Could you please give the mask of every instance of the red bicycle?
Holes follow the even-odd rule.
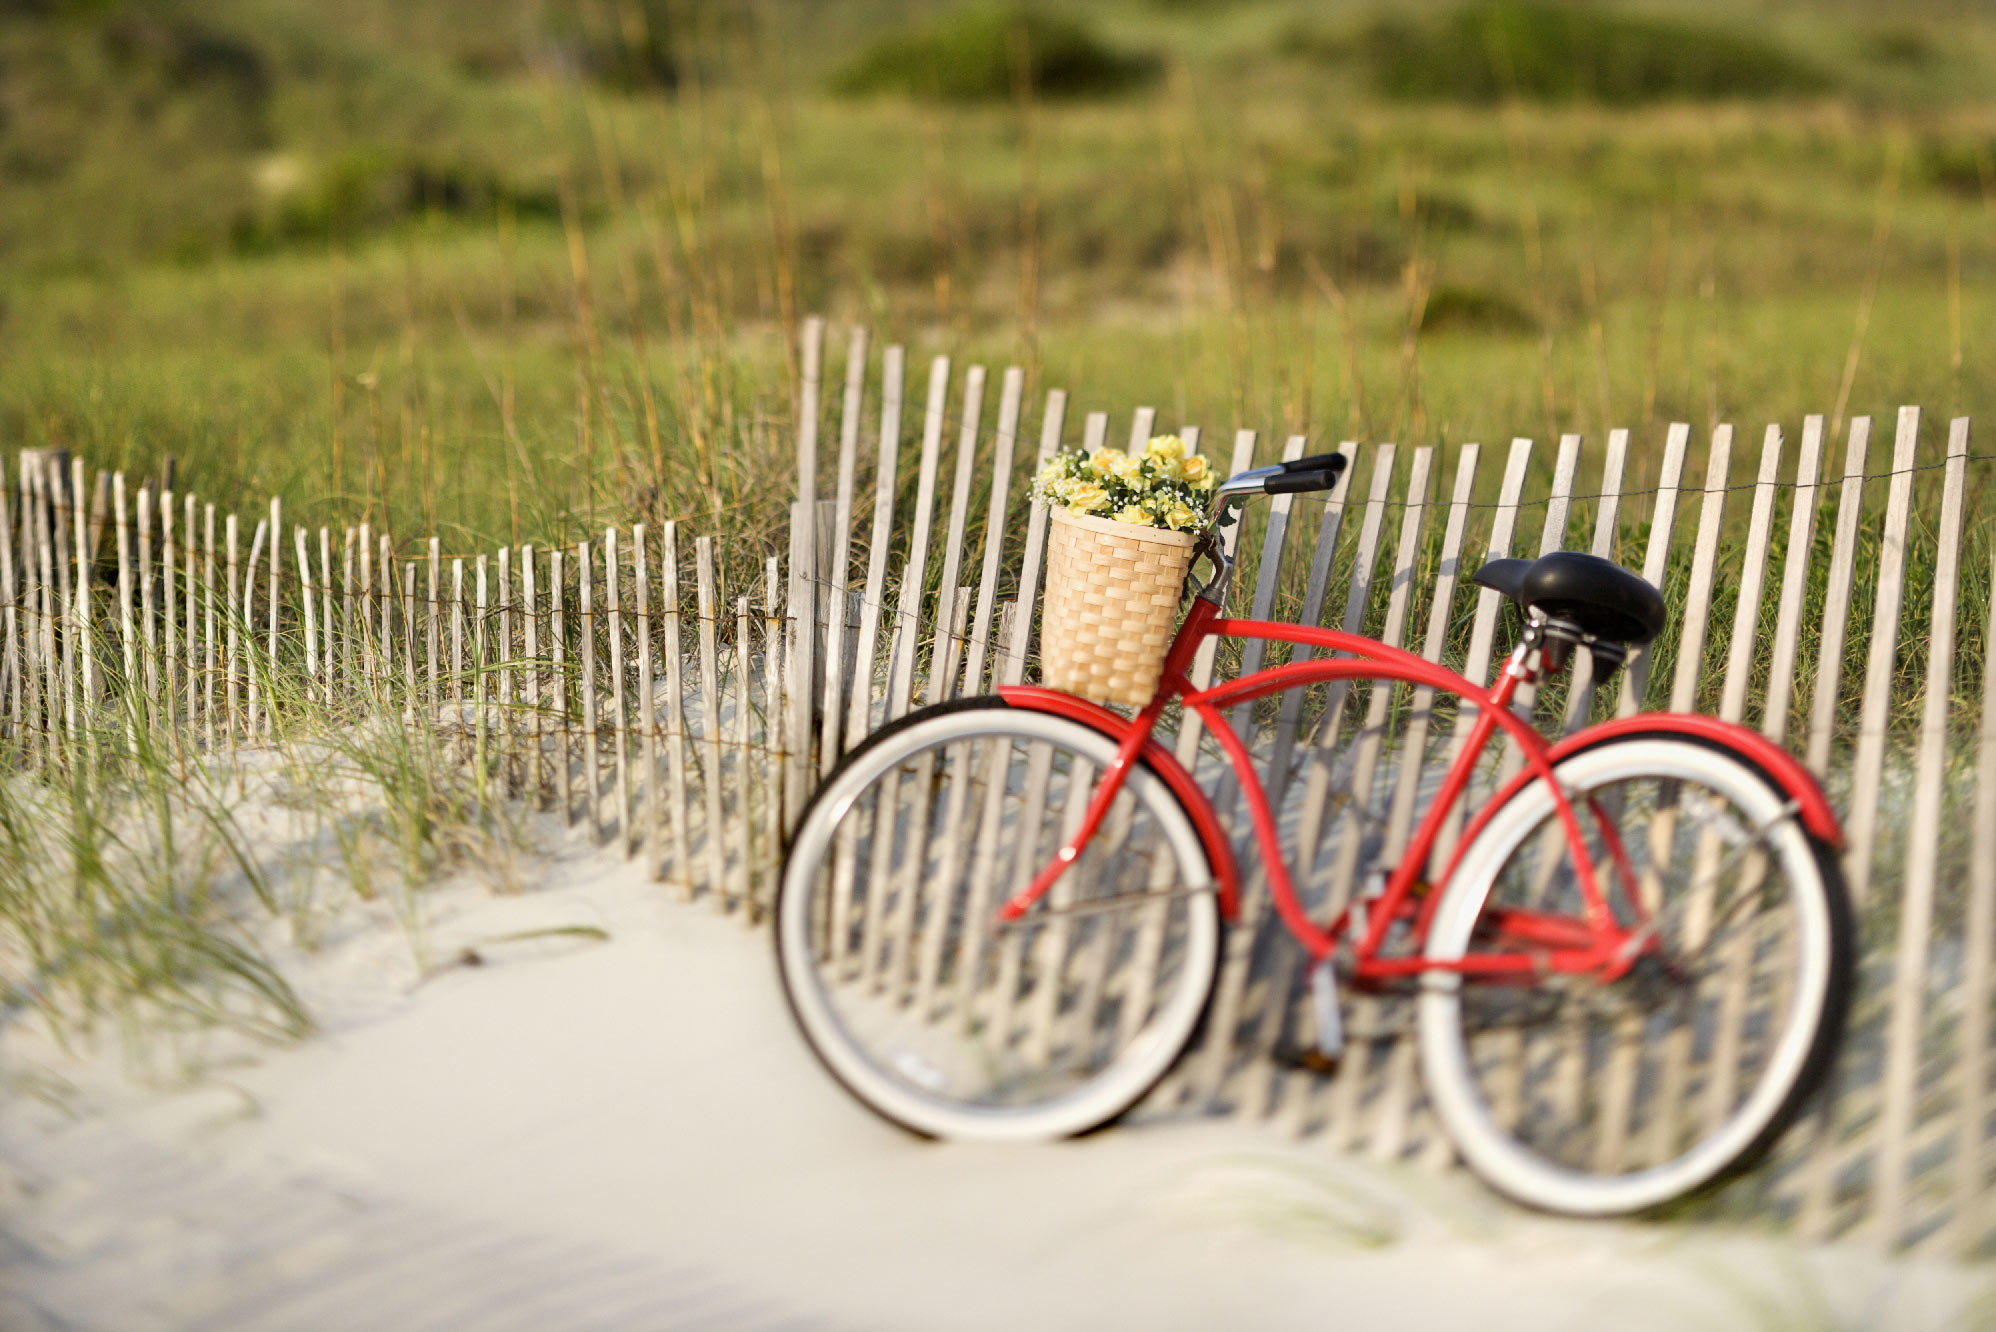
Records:
[[[827,1070],[876,1113],[919,1134],[959,1139],[1031,1141],[1081,1133],[1115,1120],[1154,1090],[1198,1034],[1218,981],[1222,921],[1236,920],[1245,870],[1263,876],[1282,924],[1306,952],[1318,1052],[1334,1061],[1345,1040],[1338,986],[1411,998],[1428,1098],[1463,1159],[1495,1188],[1529,1205],[1578,1216],[1641,1212],[1708,1186],[1763,1152],[1798,1113],[1833,1061],[1845,1018],[1855,929],[1835,855],[1842,832],[1818,785],[1793,757],[1755,733],[1705,716],[1649,712],[1548,739],[1512,710],[1519,693],[1589,651],[1598,682],[1664,625],[1662,596],[1640,577],[1586,554],[1487,562],[1474,576],[1524,609],[1524,633],[1489,689],[1412,653],[1330,629],[1225,616],[1232,561],[1218,534],[1251,495],[1331,489],[1345,460],[1332,454],[1240,473],[1226,482],[1196,558],[1210,567],[1169,649],[1156,695],[1132,718],[1056,690],[1018,686],[909,713],[847,755],[806,809],[792,843],[775,912],[779,971],[796,1021]],[[1369,790],[1341,790],[1318,811],[1271,803],[1248,744],[1223,713],[1280,691],[1387,680],[1456,698],[1475,715],[1416,827],[1382,837]],[[1154,734],[1174,703],[1217,739],[1254,836],[1244,864],[1211,795]],[[1214,637],[1295,644],[1295,660],[1200,689],[1189,677],[1198,649]],[[1471,815],[1467,792],[1500,737],[1512,742],[1516,770]],[[1314,917],[1284,854],[1284,825],[1302,825],[1301,867],[1332,871]],[[1398,842],[1398,862],[1354,877],[1359,862]],[[1305,747],[1298,761],[1336,768],[1329,744]]]

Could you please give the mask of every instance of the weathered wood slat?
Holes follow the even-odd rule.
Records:
[[[190,735],[197,714],[198,692],[202,676],[199,648],[200,640],[197,606],[197,576],[196,497],[189,495],[183,499],[185,562],[183,587],[186,630],[184,646],[185,658],[186,719]],[[86,691],[94,704],[97,697],[96,680],[86,678]],[[85,668],[91,665],[96,650],[97,636],[93,631]],[[100,486],[104,476],[100,471]]]
[[[78,679],[80,694],[80,711],[85,713],[94,708],[98,697],[96,665],[97,635],[92,608],[92,587],[94,568],[89,555],[89,543],[83,497],[85,490],[85,464],[79,459],[72,461],[71,490],[73,532],[72,545],[76,564],[75,578],[76,632],[79,658]],[[187,505],[188,524],[181,529],[182,545],[191,544],[192,501],[190,496]],[[166,576],[169,586],[178,573],[178,566],[169,561]],[[4,473],[0,473],[0,505],[4,505]],[[5,542],[5,524],[0,522],[0,544]],[[192,625],[192,602],[188,603],[190,632]],[[85,716],[80,723],[86,728],[91,724]],[[175,733],[184,737],[184,730]]]
[[[1869,416],[1851,420],[1826,586],[1823,616],[1820,625],[1806,762],[1818,774],[1827,769],[1839,700],[1844,641],[1846,637],[1856,562],[1856,544],[1863,513],[1863,497],[1871,424]]]
[[[1684,612],[1677,628],[1677,654],[1669,704],[1672,711],[1691,710],[1705,677],[1704,660],[1729,480],[1733,428],[1724,423],[1713,431]]]
[[[160,625],[152,592],[152,487],[143,484],[138,491],[138,626],[144,669],[142,677],[146,683],[146,693],[137,700],[145,717],[152,718],[160,697]],[[45,524],[54,497],[47,494],[44,480],[44,501],[35,507]],[[250,680],[251,712],[255,711],[255,681]],[[41,575],[48,582],[48,572],[45,568]],[[54,643],[54,633],[50,633],[50,643]],[[53,694],[49,705],[54,709]]]
[[[1018,595],[1015,599],[1010,633],[1006,638],[1000,674],[1005,683],[1018,683],[1023,677],[1039,595],[1049,514],[1047,505],[1031,499]],[[1066,393],[1055,389],[1047,397],[1033,475],[1034,482],[1048,461],[1059,451],[1064,423]]]
[[[1024,371],[1013,366],[1006,370],[1002,383],[992,473],[992,483],[983,539],[983,557],[966,655],[963,692],[971,696],[983,692],[992,615],[1009,526],[1007,517],[1024,385]]]
[[[701,780],[706,818],[702,836],[710,887],[724,905],[729,905],[726,893],[723,800],[721,714],[716,619],[719,602],[713,537],[703,535],[696,539],[696,583],[703,738]]]
[[[416,716],[420,698],[415,651],[419,618],[416,561],[408,561],[403,566],[400,592],[403,632],[404,709],[405,722],[413,722]],[[522,572],[532,586],[532,547],[526,549],[527,562]],[[537,730],[534,757],[538,766],[540,754]],[[534,807],[539,808],[539,784],[535,788]],[[309,607],[309,593],[305,603]],[[305,563],[301,558],[301,569]]]
[[[734,719],[733,736],[735,776],[735,798],[733,823],[735,866],[732,878],[732,896],[743,905],[745,919],[753,925],[761,913],[754,893],[752,832],[754,824],[751,790],[750,733],[750,623],[749,598],[744,595],[737,597],[735,623]]]
[[[936,479],[945,417],[949,372],[949,358],[938,356],[931,361],[913,525],[897,604],[893,661],[888,688],[887,722],[896,719],[907,711],[912,696],[914,672],[924,598],[928,551],[933,521]]]
[[[1784,441],[1779,425],[1767,426],[1759,471],[1756,482],[1723,679],[1719,716],[1730,722],[1743,721],[1759,642],[1758,625],[1769,552],[1772,544],[1772,523],[1779,485],[1779,473]]]
[[[800,810],[809,781],[818,648],[816,552],[817,456],[824,321],[816,317],[806,320],[802,331],[801,368],[797,426],[798,488],[793,514],[789,604],[791,617],[789,756],[786,779],[786,807]]]
[[[1915,1122],[1927,980],[1927,959],[1936,895],[1957,620],[1957,601],[1969,439],[1968,418],[1957,418],[1951,425],[1946,454],[1944,489],[1938,525],[1924,694],[1886,1041],[1883,1105],[1875,1179],[1876,1231],[1886,1244],[1897,1248],[1904,1238],[1909,1219],[1910,1158]]]
[[[598,735],[599,725],[599,708],[596,654],[596,617],[593,593],[594,573],[589,541],[582,541],[577,544],[578,626],[581,665],[581,700],[584,785],[583,799],[593,841],[601,841],[602,830]]]
[[[203,694],[204,738],[209,751],[213,753],[217,740],[216,701],[218,653],[218,586],[216,574],[217,555],[215,521],[217,508],[210,502],[204,508],[203,531],[204,654],[203,659]],[[121,616],[126,604],[121,561],[120,594]],[[126,679],[131,675],[129,660],[126,669]],[[114,478],[114,492],[122,483]],[[117,526],[121,532],[125,524],[118,522]]]
[[[126,695],[125,707],[129,710],[138,668],[134,613],[135,591],[131,566],[132,555],[125,480],[123,473],[116,473],[111,481],[117,543],[119,635],[123,667],[121,686]],[[33,693],[38,683],[34,659],[23,645],[22,674],[28,685],[30,726],[35,725]],[[22,508],[23,529],[32,528],[32,492],[25,474],[22,479],[24,497],[28,497]],[[128,720],[126,729],[129,738],[133,735],[132,723]],[[212,566],[212,523],[211,519],[211,562]]]
[[[827,591],[825,690],[822,705],[820,748],[820,776],[829,775],[840,755],[841,722],[846,693],[844,674],[847,650],[852,519],[857,454],[867,361],[867,330],[856,326],[850,333],[846,361],[846,377],[841,408],[840,448],[836,475],[831,560],[823,575]]]
[[[555,773],[564,826],[573,827],[576,820],[572,786],[571,701],[572,692],[567,656],[567,628],[564,601],[564,550],[558,545],[550,551],[550,626],[554,695]],[[434,572],[435,560],[433,548],[432,567]],[[434,680],[431,693],[435,694]]]
[[[226,643],[224,672],[225,723],[223,732],[232,747],[238,737],[240,724],[239,695],[241,680],[241,665],[239,653],[242,610],[237,516],[229,513],[225,520],[226,578]],[[137,677],[135,672],[127,681],[128,688],[135,688]]]
[[[1868,897],[1872,876],[1886,745],[1885,729],[1892,702],[1892,684],[1904,596],[1905,562],[1920,419],[1918,407],[1903,407],[1899,413],[1873,609],[1865,680],[1860,712],[1844,870],[1855,902],[1862,908]]]
[[[262,674],[258,661],[259,641],[254,622],[256,578],[268,533],[268,519],[260,519],[253,535],[245,569],[240,610],[242,622],[241,667],[246,687],[246,707],[243,735],[253,740],[261,730]],[[148,698],[152,698],[156,675],[150,668],[157,639],[148,645]],[[143,581],[149,589],[153,577],[149,568],[143,573]]]
[[[782,868],[781,852],[783,824],[779,724],[781,710],[782,652],[782,626],[779,591],[781,574],[779,558],[771,554],[767,560],[764,588],[763,671],[765,697],[763,716],[764,844],[769,853],[765,867],[765,901],[773,905]],[[684,864],[683,852],[679,863]]]
[[[641,837],[647,860],[656,875],[662,863],[663,804],[660,798],[659,735],[653,661],[654,613],[645,525],[636,524],[632,533],[636,613],[631,626],[636,637],[637,673],[636,715],[639,732],[641,785],[645,814]]]
[[[949,697],[954,687],[955,671],[948,669],[944,659],[953,650],[947,635],[959,589],[970,495],[981,424],[982,397],[986,374],[984,366],[972,365],[967,372],[963,396],[959,436],[939,584],[938,604],[926,703],[933,704]]]
[[[488,734],[490,729],[487,709],[488,619],[489,610],[488,559],[481,551],[475,558],[475,597],[471,628],[472,657],[471,661],[474,774],[482,794],[488,779]]]
[[[1615,559],[1619,532],[1618,523],[1629,433],[1625,428],[1610,431],[1605,454],[1590,551],[1596,558]],[[1568,735],[1587,724],[1592,718],[1598,683],[1595,679],[1592,653],[1576,653],[1569,667],[1569,690],[1563,730]]]
[[[661,532],[660,572],[665,675],[666,743],[669,818],[671,830],[674,873],[684,898],[694,894],[690,849],[683,666],[685,655],[681,621],[681,602],[676,521],[666,521]],[[773,702],[766,722],[767,738],[773,756],[780,755],[785,715]],[[780,796],[786,773],[778,756],[772,798]],[[773,614],[777,590],[772,582],[770,593]]]
[[[526,657],[523,678],[523,700],[533,735],[525,778],[528,784],[530,809],[544,809],[548,791],[545,739],[549,722],[544,703],[545,665],[541,628],[542,618],[538,593],[539,573],[538,553],[532,544],[521,546],[519,570],[523,617],[523,649]],[[408,705],[413,708],[417,700],[414,651],[415,625],[410,615],[414,608],[414,565],[411,561],[404,575],[404,654]]]
[[[451,699],[457,725],[463,725],[462,705],[464,700],[466,620],[465,611],[464,564],[463,557],[453,557],[451,564],[450,625],[450,657]],[[594,576],[590,572],[590,560],[584,555],[578,554],[578,568],[585,582]],[[349,658],[343,647],[338,659],[342,688],[346,686],[346,668]],[[591,623],[586,609],[583,613],[585,626]]]
[[[1772,647],[1762,726],[1763,734],[1778,743],[1785,737],[1794,689],[1815,527],[1825,422],[1821,414],[1805,417],[1792,503],[1780,602]]]
[[[872,727],[880,627],[885,597],[885,584],[893,530],[893,510],[897,480],[903,400],[904,352],[900,346],[889,346],[884,354],[881,420],[865,584],[860,603],[860,622],[854,659],[856,663],[844,747],[849,750],[858,744]]]
[[[1669,562],[1689,439],[1689,424],[1673,423],[1667,432],[1651,514],[1650,533],[1643,566],[1643,577],[1655,587],[1663,588]],[[1657,644],[1653,642],[1631,652],[1622,673],[1616,711],[1619,716],[1633,715],[1644,707]]]
[[[606,529],[604,540],[605,593],[608,603],[608,640],[610,651],[609,665],[613,719],[610,729],[615,749],[614,768],[615,814],[614,823],[619,845],[627,857],[635,852],[630,833],[631,794],[629,776],[629,725],[625,684],[624,619],[621,572],[623,563],[616,527]],[[703,681],[703,690],[712,688]]]
[[[519,787],[519,744],[517,734],[518,715],[515,692],[514,603],[511,548],[502,545],[496,553],[497,601],[497,642],[493,665],[497,688],[497,723],[504,751],[499,757],[499,768],[503,786],[509,797],[517,795]],[[378,639],[378,657],[382,667],[382,677],[376,685],[381,695],[386,697],[392,658],[385,625]],[[388,586],[388,562],[381,563],[384,594]]]

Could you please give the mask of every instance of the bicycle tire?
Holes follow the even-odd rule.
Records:
[[[1047,1140],[1092,1131],[1123,1116],[1161,1082],[1200,1029],[1218,975],[1219,912],[1202,843],[1179,799],[1147,763],[1138,762],[1101,833],[1048,896],[1002,937],[984,930],[999,903],[1051,858],[1116,742],[1082,723],[985,697],[953,701],[916,711],[877,732],[844,759],[805,808],[792,843],[775,904],[775,946],[785,997],[810,1050],[839,1083],[878,1115],[920,1136],[981,1141]],[[1141,892],[1123,892],[1139,875]]]
[[[1563,758],[1555,768],[1599,860],[1605,857],[1604,826],[1618,831],[1636,891],[1650,898],[1657,959],[1604,986],[1579,977],[1532,987],[1435,971],[1423,976],[1418,1017],[1424,1075],[1436,1113],[1468,1165],[1501,1193],[1542,1210],[1581,1217],[1641,1213],[1711,1188],[1766,1154],[1830,1069],[1841,1039],[1854,963],[1854,927],[1846,889],[1831,850],[1803,828],[1784,792],[1756,764],[1711,741],[1667,733],[1640,733],[1604,741]],[[1430,928],[1425,955],[1433,962],[1454,962],[1503,925],[1502,908],[1578,901],[1570,882],[1570,856],[1547,784],[1535,781],[1511,797],[1467,848]],[[1648,820],[1642,843],[1629,835],[1631,811]],[[1757,1071],[1742,1071],[1748,1056],[1764,1058]],[[1691,881],[1670,895],[1688,863]],[[1635,920],[1624,893],[1617,914]]]

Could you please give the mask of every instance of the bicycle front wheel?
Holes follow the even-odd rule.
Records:
[[[1087,1131],[1123,1115],[1163,1078],[1197,1030],[1213,988],[1219,955],[1217,904],[1201,840],[1177,796],[1147,764],[1133,768],[1096,836],[1043,900],[1017,922],[1001,926],[997,908],[1032,879],[1074,832],[1116,745],[1090,726],[990,699],[962,700],[918,711],[876,734],[842,762],[800,819],[776,903],[775,932],[780,974],[794,1015],[815,1054],[847,1089],[880,1115],[922,1135],[985,1141],[1050,1139]]]
[[[1844,887],[1831,852],[1802,827],[1787,796],[1758,769],[1718,746],[1671,735],[1647,734],[1603,742],[1560,761],[1554,773],[1571,801],[1602,893],[1622,928],[1635,931],[1640,956],[1616,979],[1543,970],[1507,980],[1434,971],[1424,976],[1419,1016],[1425,1078],[1437,1113],[1468,1164],[1501,1192],[1541,1209],[1589,1217],[1643,1211],[1696,1192],[1751,1161],[1773,1143],[1826,1072],[1841,1034],[1852,963],[1852,925]],[[1468,847],[1429,932],[1426,958],[1443,965],[1478,953],[1529,954],[1563,923],[1584,919],[1573,853],[1546,782],[1533,782],[1508,801]]]

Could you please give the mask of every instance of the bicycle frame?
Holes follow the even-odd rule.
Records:
[[[1592,972],[1611,980],[1633,964],[1647,943],[1632,869],[1611,820],[1596,814],[1634,925],[1619,925],[1572,804],[1554,776],[1554,765],[1568,753],[1634,731],[1666,731],[1716,741],[1742,752],[1791,795],[1791,804],[1806,828],[1832,845],[1841,845],[1841,829],[1816,783],[1787,752],[1742,727],[1692,714],[1650,713],[1603,723],[1555,743],[1511,711],[1517,690],[1539,678],[1530,629],[1489,689],[1410,652],[1340,631],[1295,624],[1226,617],[1216,601],[1197,595],[1166,655],[1157,692],[1133,720],[1061,691],[1027,686],[1002,686],[998,692],[1012,706],[1057,713],[1092,726],[1119,741],[1116,756],[1099,781],[1078,830],[1028,886],[1001,907],[1001,919],[1016,920],[1045,895],[1096,834],[1132,767],[1141,759],[1151,764],[1181,798],[1205,842],[1224,913],[1237,916],[1239,877],[1230,842],[1208,797],[1153,736],[1166,707],[1177,700],[1211,730],[1225,753],[1246,801],[1274,906],[1286,928],[1316,961],[1329,957],[1363,919],[1352,940],[1351,979],[1375,983],[1437,970],[1526,979],[1549,972]],[[1310,919],[1297,894],[1267,795],[1246,745],[1220,710],[1289,689],[1331,682],[1364,680],[1404,683],[1459,697],[1478,712],[1466,739],[1380,893],[1365,905],[1356,897],[1325,927]],[[1582,905],[1580,918],[1510,909],[1499,920],[1505,935],[1535,946],[1529,951],[1476,952],[1450,963],[1432,962],[1419,954],[1432,916],[1464,850],[1498,808],[1532,781],[1546,781],[1573,858]],[[1423,876],[1485,750],[1500,730],[1517,743],[1525,766],[1470,822],[1438,879]],[[1338,654],[1271,667],[1201,690],[1187,674],[1202,643],[1221,637],[1291,643]],[[1424,891],[1413,919],[1412,948],[1386,954],[1387,935]]]

